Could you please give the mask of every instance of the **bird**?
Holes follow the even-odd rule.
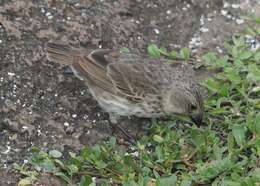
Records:
[[[189,116],[194,123],[200,125],[203,117],[203,98],[199,83],[196,81],[194,69],[188,64],[183,61],[178,61],[171,63],[164,59],[155,59],[146,55],[132,53],[128,53],[115,49],[102,49],[88,50],[84,48],[76,48],[64,43],[47,42],[46,46],[47,56],[48,60],[61,64],[70,66],[75,76],[82,80],[88,88],[93,97],[104,111],[110,114],[110,122],[114,124],[118,122],[118,118],[122,116],[134,116],[144,118],[163,118],[174,115],[182,115]]]

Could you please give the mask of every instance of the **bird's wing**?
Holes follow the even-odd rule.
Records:
[[[107,74],[110,78],[114,85],[116,89],[119,93],[124,95],[129,98],[136,101],[137,102],[142,101],[145,96],[149,94],[152,95],[156,95],[160,88],[160,77],[158,77],[160,69],[155,68],[159,66],[157,65],[144,63],[140,61],[135,61],[131,62],[127,61],[119,61],[121,62],[112,63],[108,65],[107,70]]]
[[[80,72],[81,69],[85,69],[82,72],[88,77],[87,79],[100,88],[114,94],[120,95],[132,100],[132,101],[139,102],[143,101],[143,98],[148,92],[151,93],[155,92],[155,86],[152,85],[153,77],[149,79],[148,75],[152,76],[153,75],[151,67],[148,64],[148,68],[142,61],[142,57],[141,59],[140,56],[133,54],[123,54],[117,51],[113,50],[103,50],[99,49],[92,52],[86,57],[84,57],[84,63],[74,63],[73,68]]]

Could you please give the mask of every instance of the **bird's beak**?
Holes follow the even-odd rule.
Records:
[[[202,124],[202,120],[203,118],[202,114],[198,114],[198,115],[191,116],[191,120],[196,124],[198,125]]]

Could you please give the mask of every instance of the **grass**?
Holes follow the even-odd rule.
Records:
[[[139,140],[136,146],[131,147],[128,153],[120,151],[114,137],[100,145],[95,146],[91,148],[87,147],[81,150],[80,154],[70,153],[69,161],[62,159],[62,153],[55,150],[44,152],[34,148],[28,164],[21,165],[15,164],[15,168],[23,177],[18,184],[22,186],[35,183],[42,172],[47,172],[61,178],[65,183],[83,186],[96,184],[93,178],[97,179],[102,186],[114,184],[126,186],[168,186],[213,185],[246,186],[260,185],[260,59],[260,50],[252,51],[247,43],[244,33],[234,36],[231,42],[225,43],[226,55],[219,57],[211,52],[202,56],[202,65],[210,69],[221,69],[215,78],[208,79],[201,84],[207,88],[209,95],[205,103],[205,115],[204,119],[207,124],[204,128],[199,128],[195,125],[190,126],[184,125],[178,127],[175,120],[154,125],[149,136],[145,136]],[[185,48],[179,52],[173,51],[168,52],[165,48],[159,48],[155,45],[150,45],[147,52],[154,58],[166,57],[171,58],[182,58],[186,60],[190,58],[189,50]],[[260,37],[260,30],[248,28],[246,32],[256,37]],[[255,24],[260,24],[259,19],[255,19]],[[128,52],[124,47],[123,51]]]

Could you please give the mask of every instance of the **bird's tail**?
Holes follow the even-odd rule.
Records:
[[[68,45],[65,44],[53,43],[50,42],[46,44],[46,46],[47,56],[48,60],[54,61],[54,62],[62,64],[71,65],[76,56],[79,55],[79,51],[75,49],[74,49]]]

